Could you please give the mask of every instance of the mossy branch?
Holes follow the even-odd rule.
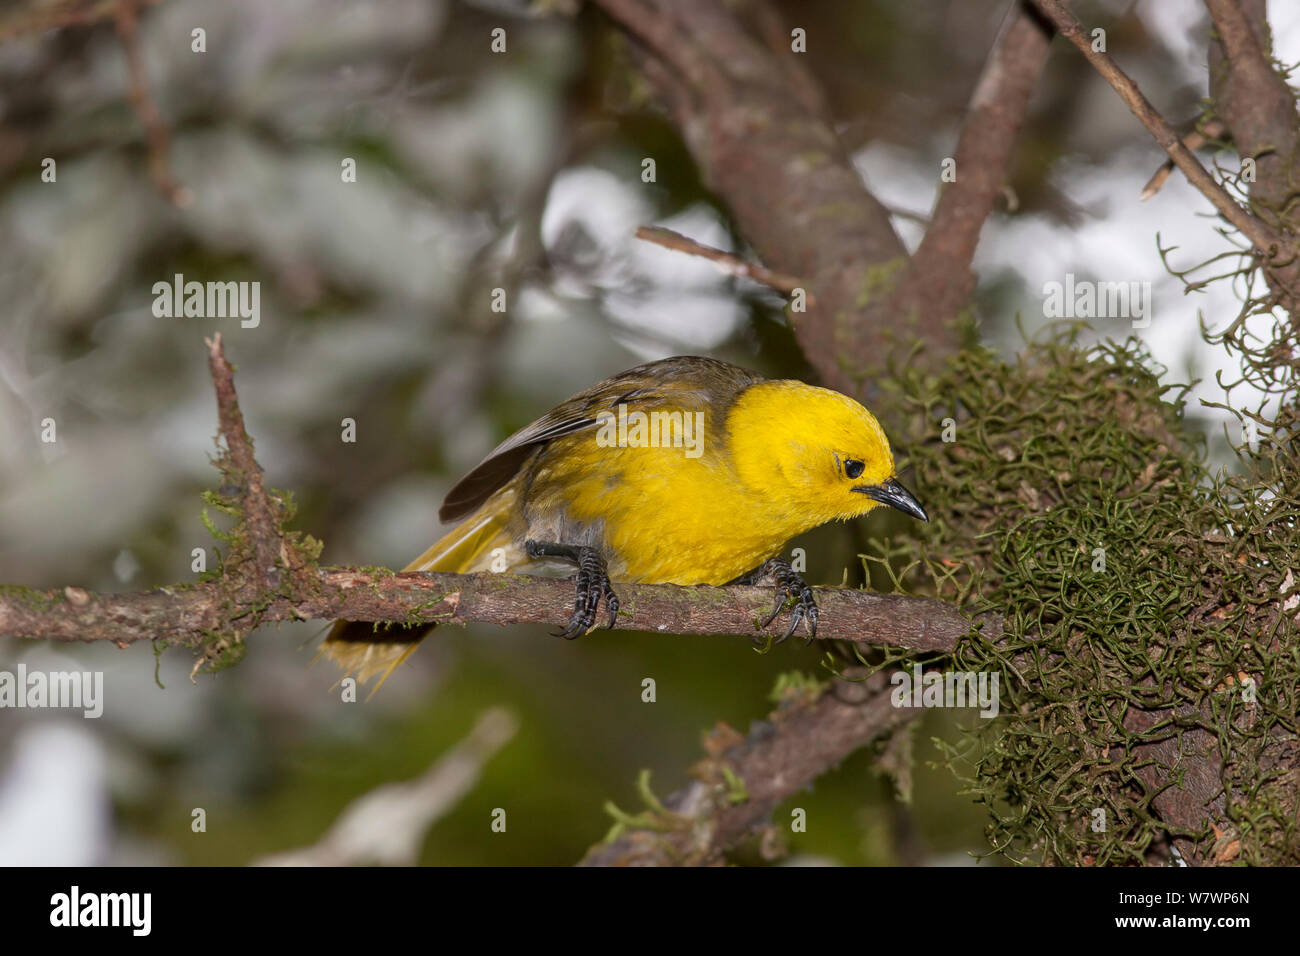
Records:
[[[571,612],[573,589],[571,581],[510,574],[456,574],[331,567],[311,570],[294,585],[232,601],[228,579],[130,594],[92,593],[79,588],[44,591],[12,587],[0,589],[0,634],[22,638],[67,641],[109,640],[122,646],[140,640],[196,646],[216,632],[235,630],[244,633],[261,624],[307,619],[374,621],[378,632],[389,626],[425,623],[467,623],[565,625]],[[623,603],[617,628],[677,635],[780,636],[789,624],[780,617],[766,629],[756,626],[772,608],[772,589],[743,586],[721,588],[615,584]],[[971,630],[970,619],[952,606],[931,599],[849,590],[816,588],[822,612],[817,638],[889,645],[917,651],[948,651]],[[227,576],[247,569],[227,567]]]

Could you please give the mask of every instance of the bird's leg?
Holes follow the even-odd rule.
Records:
[[[811,588],[786,560],[780,557],[773,557],[758,568],[734,580],[732,584],[754,585],[768,581],[774,582],[777,592],[777,601],[771,613],[761,626],[765,628],[776,618],[789,598],[794,598],[796,602],[792,609],[790,626],[783,636],[777,639],[776,643],[782,643],[795,633],[800,623],[804,622],[807,632],[806,644],[811,643],[816,634],[819,611]]]
[[[528,540],[524,546],[529,557],[559,557],[573,561],[577,566],[575,608],[567,626],[554,634],[571,640],[593,629],[600,600],[604,597],[608,618],[607,629],[615,626],[620,602],[612,587],[605,560],[598,551],[590,547],[565,545],[557,543]]]

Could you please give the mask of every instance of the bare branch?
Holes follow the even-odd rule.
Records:
[[[174,178],[170,165],[170,132],[149,90],[138,33],[139,6],[156,0],[123,0],[113,12],[117,33],[126,55],[129,77],[128,97],[144,128],[148,147],[150,175],[155,185],[164,196],[177,207],[184,208],[192,202],[192,194]]]
[[[1290,262],[1297,260],[1295,250],[1280,235],[1237,203],[1213,178],[1184,144],[1177,133],[1144,96],[1134,81],[1125,74],[1108,54],[1095,50],[1083,28],[1060,0],[1032,0],[1053,23],[1061,34],[1071,41],[1115,90],[1134,114],[1193,185],[1207,197],[1217,210],[1268,259]]]
[[[1193,129],[1183,136],[1182,144],[1192,151],[1199,149],[1212,140],[1221,137],[1226,131],[1226,126],[1220,120],[1212,120],[1199,127]],[[1166,160],[1147,182],[1140,195],[1140,201],[1146,201],[1158,193],[1175,167],[1173,160]]]
[[[672,230],[661,227],[643,227],[638,228],[635,234],[637,238],[660,245],[666,248],[705,258],[717,264],[729,275],[751,279],[783,293],[790,294],[797,288],[806,288],[807,283],[799,278],[774,272],[758,264],[749,262],[735,255],[700,243]]]

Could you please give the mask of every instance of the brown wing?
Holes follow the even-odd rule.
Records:
[[[506,439],[449,491],[440,508],[439,517],[444,522],[458,521],[482,505],[494,492],[511,480],[534,453],[553,439],[596,426],[601,410],[615,411],[620,404],[644,408],[670,397],[673,402],[722,403],[723,408],[748,386],[764,379],[758,373],[724,362],[697,356],[676,356],[638,366],[607,379],[565,401],[550,412]]]

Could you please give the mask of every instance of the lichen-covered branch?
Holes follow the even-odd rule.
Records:
[[[205,342],[209,349],[209,366],[217,397],[219,432],[225,446],[215,463],[236,491],[242,522],[239,539],[249,547],[248,564],[261,585],[273,588],[280,582],[277,562],[281,548],[281,524],[285,517],[282,504],[267,494],[262,470],[254,458],[253,441],[247,433],[233,382],[233,368],[225,356],[220,333]]]
[[[95,593],[72,587],[52,591],[0,588],[0,636],[63,641],[109,640],[123,646],[141,640],[196,646],[215,631],[283,621],[343,619],[393,624],[446,623],[537,624],[563,626],[571,613],[573,586],[571,581],[510,574],[456,574],[325,567],[298,584],[248,603],[232,602],[221,581],[129,594]],[[770,612],[774,597],[771,588],[740,586],[722,588],[616,584],[622,604],[617,628],[673,634],[781,636],[788,625],[782,616],[765,628],[756,627]],[[929,599],[862,591],[816,588],[821,614],[817,638],[896,646],[917,651],[949,651],[970,629],[970,620],[952,606]]]

